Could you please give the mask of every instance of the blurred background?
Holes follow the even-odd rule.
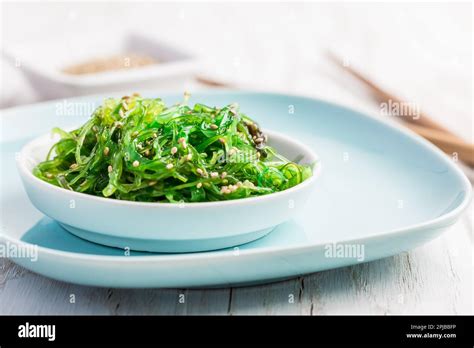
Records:
[[[112,90],[137,91],[143,88],[161,90],[193,90],[212,87],[195,81],[196,76],[242,88],[262,89],[314,96],[376,113],[381,109],[369,97],[370,91],[326,55],[331,50],[344,65],[355,68],[383,88],[406,101],[416,103],[431,117],[472,143],[472,3],[292,3],[142,2],[75,3],[70,1],[41,3],[13,2],[2,3],[2,89],[0,107],[4,108],[53,98]],[[156,69],[145,70],[151,81],[142,81],[144,74],[107,74],[110,83],[97,87],[101,76],[65,76],[57,73],[63,68],[92,59],[114,54],[120,50],[126,55],[142,49],[149,53],[150,46],[153,52],[165,51],[165,55],[177,50],[188,58],[184,64],[158,64]],[[133,43],[136,37],[143,41],[135,47]]]

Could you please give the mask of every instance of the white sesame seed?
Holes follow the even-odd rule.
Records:
[[[203,187],[202,186],[202,183],[200,182],[198,183],[197,183],[196,187],[199,188]]]
[[[171,154],[175,154],[178,150],[177,147],[172,147],[171,150]]]
[[[221,178],[224,179],[227,175],[227,173],[226,172],[222,172],[221,174]]]
[[[203,170],[201,168],[197,168],[196,171],[199,175],[203,175]]]
[[[172,169],[174,167],[172,163],[168,163],[166,166],[167,169]]]
[[[150,186],[155,186],[153,185],[157,184],[157,181],[151,181],[147,184]]]
[[[70,169],[74,169],[78,167],[79,166],[75,163],[74,163],[70,165]]]
[[[178,143],[181,143],[185,141],[185,138],[184,137],[180,137],[178,140]]]
[[[192,154],[191,153],[187,155],[186,158],[189,162],[192,158]]]
[[[47,173],[45,174],[47,178],[51,178],[54,176],[50,173]]]
[[[109,173],[111,173],[113,171],[113,167],[110,165],[109,164],[108,168],[107,168]]]
[[[219,138],[219,142],[222,144],[224,144],[226,142],[225,138]]]
[[[210,174],[211,178],[216,178],[220,175],[216,172],[211,172]]]
[[[210,127],[213,131],[214,130],[218,129],[218,126],[215,124],[211,124]]]
[[[105,156],[109,156],[108,155],[110,151],[109,147],[105,147],[103,151],[103,153]]]
[[[132,163],[133,167],[138,167],[140,164],[141,163],[137,160],[136,160]]]

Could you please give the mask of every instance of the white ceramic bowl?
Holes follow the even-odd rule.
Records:
[[[43,41],[38,40],[9,45],[3,49],[3,55],[12,65],[20,66],[26,77],[31,83],[36,92],[44,98],[61,98],[94,93],[102,93],[114,91],[133,91],[151,88],[155,89],[160,88],[165,90],[176,89],[182,90],[191,80],[199,68],[199,61],[196,57],[177,46],[139,33],[131,33],[124,35],[108,35],[104,33],[92,37],[83,35],[59,35],[53,39],[49,37]],[[144,54],[157,60],[161,63],[132,69],[128,69],[81,75],[72,75],[62,72],[63,68],[95,58],[130,54],[128,53]]]
[[[34,206],[48,216],[56,220],[68,231],[82,238],[104,245],[135,250],[159,252],[192,252],[225,248],[247,243],[266,235],[276,226],[291,218],[305,203],[314,186],[321,166],[316,155],[311,149],[289,137],[273,132],[267,132],[270,145],[274,147],[283,155],[291,160],[299,158],[299,163],[316,163],[313,176],[296,186],[284,191],[257,197],[217,202],[187,203],[174,204],[168,203],[144,203],[118,200],[70,191],[44,182],[33,175],[32,170],[36,164],[45,159],[47,151],[56,140],[49,135],[45,135],[30,142],[23,147],[17,161],[18,169],[28,196]]]

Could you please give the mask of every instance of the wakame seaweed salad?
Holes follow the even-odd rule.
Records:
[[[219,108],[196,104],[192,107],[187,105],[187,94],[183,103],[167,107],[161,99],[147,99],[135,94],[121,99],[106,99],[83,126],[70,132],[55,128],[52,132],[59,134],[61,139],[52,146],[45,161],[38,164],[34,169],[34,175],[47,182],[66,189],[98,196],[125,200],[147,202],[195,202],[214,201],[243,198],[262,195],[284,190],[299,184],[312,175],[311,167],[294,163],[284,158],[266,144],[267,138],[254,121],[239,111],[238,105],[234,104]]]

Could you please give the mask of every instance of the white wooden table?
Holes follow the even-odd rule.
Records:
[[[246,86],[314,95],[377,114],[379,108],[371,103],[362,89],[327,62],[322,54],[326,48],[334,48],[351,64],[357,65],[373,78],[409,101],[416,101],[433,117],[472,141],[471,76],[466,72],[472,57],[469,34],[472,23],[472,14],[470,5],[352,4],[258,4],[147,4],[142,8],[134,4],[84,4],[74,6],[50,3],[37,5],[5,4],[4,11],[8,12],[3,24],[5,41],[52,35],[57,31],[93,31],[104,27],[103,16],[107,12],[106,24],[117,32],[128,29],[153,31],[160,36],[187,43],[189,47],[206,58],[206,73]],[[0,314],[320,314],[468,314],[473,312],[473,227],[471,207],[461,220],[439,238],[415,250],[382,260],[318,273],[273,284],[241,288],[210,289],[148,289],[132,290],[85,287],[54,281],[32,273],[0,258]],[[21,78],[21,72],[6,68],[2,96],[2,107],[35,101],[35,94]],[[160,16],[151,29],[149,24],[158,11]],[[231,21],[240,25],[229,25],[228,13],[232,15]],[[18,21],[24,15],[32,18]],[[24,22],[31,22],[31,27],[25,27]]]

